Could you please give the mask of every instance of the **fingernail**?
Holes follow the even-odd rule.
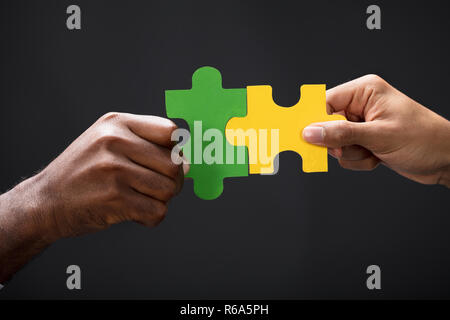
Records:
[[[309,126],[303,129],[303,137],[307,142],[315,144],[320,143],[322,143],[324,139],[324,131],[323,127],[315,126]]]

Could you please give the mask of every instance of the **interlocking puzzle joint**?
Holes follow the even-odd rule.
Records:
[[[300,86],[300,100],[296,105],[286,108],[276,105],[273,100],[272,93],[272,87],[267,85],[257,86],[249,86],[245,89],[222,89],[222,78],[220,73],[217,69],[210,67],[202,67],[195,71],[192,77],[192,88],[181,90],[165,90],[167,116],[171,118],[182,118],[187,122],[191,130],[191,136],[184,149],[192,158],[194,146],[189,142],[193,141],[201,143],[200,148],[202,155],[207,146],[202,143],[203,137],[203,131],[197,132],[193,130],[195,121],[201,121],[203,130],[216,129],[221,133],[221,144],[224,149],[231,148],[236,158],[234,163],[227,163],[224,152],[222,162],[209,164],[202,161],[198,163],[188,159],[191,163],[191,168],[187,177],[194,178],[194,193],[202,199],[216,199],[223,191],[223,179],[229,177],[241,177],[249,174],[273,174],[275,160],[278,154],[284,151],[293,151],[300,155],[304,172],[320,172],[327,171],[327,148],[310,144],[303,140],[302,131],[308,125],[314,122],[320,122],[346,119],[339,115],[328,115],[326,111],[325,90],[325,84]],[[256,131],[257,140],[262,141],[262,132],[268,133],[276,129],[278,146],[272,149],[272,139],[263,140],[267,145],[262,144],[266,153],[270,150],[268,161],[261,159],[259,151],[263,151],[259,143],[251,144],[245,133],[250,129]],[[238,154],[245,153],[245,163],[236,163]],[[233,136],[228,136],[229,129],[234,132]],[[237,131],[241,136],[235,141]],[[247,148],[251,158],[248,158]]]

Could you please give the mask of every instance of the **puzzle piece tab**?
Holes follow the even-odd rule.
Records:
[[[217,69],[210,67],[202,67],[195,71],[192,77],[192,89],[186,90],[165,90],[165,96],[167,117],[172,118],[183,118],[188,124],[191,132],[190,141],[196,144],[188,142],[183,148],[185,154],[190,157],[190,170],[186,177],[194,178],[194,191],[197,196],[203,199],[216,199],[223,191],[223,179],[229,177],[237,177],[248,176],[248,155],[245,147],[236,147],[229,144],[225,137],[225,125],[231,117],[246,116],[246,89],[222,89],[222,78],[220,73]],[[224,149],[222,160],[211,164],[204,163],[203,154],[209,143],[203,134],[207,129],[215,129],[221,132],[221,144]],[[233,150],[234,162],[227,161],[225,152],[226,148]],[[245,161],[237,165],[237,158],[239,154],[245,154]],[[196,121],[201,121],[202,131],[194,130],[194,125]],[[198,151],[201,151],[201,159],[194,159],[194,155],[198,155]]]
[[[303,172],[323,172],[328,170],[327,153],[327,148],[310,144],[303,140],[302,131],[308,125],[314,122],[321,122],[335,120],[346,120],[342,115],[327,115],[326,107],[325,85],[303,85],[300,89],[300,101],[294,106],[286,108],[275,105],[272,95],[272,87],[267,85],[260,86],[247,86],[247,97],[248,111],[247,116],[231,118],[226,127],[227,140],[232,144],[247,146],[249,152],[250,174],[267,174],[274,173],[274,157],[280,152],[291,150],[297,152],[302,158]],[[270,130],[278,130],[279,144],[278,152],[272,152],[272,140],[268,138],[267,143],[263,143],[265,151],[260,149],[262,145],[260,141],[262,134],[260,129],[267,129],[266,137],[270,137]],[[248,135],[243,131],[250,130],[256,131],[258,143],[251,143]],[[269,152],[267,161],[263,161],[260,151]],[[230,133],[230,128],[235,132],[234,137]],[[242,129],[240,133],[236,135],[237,129]],[[235,137],[238,138],[237,143]]]

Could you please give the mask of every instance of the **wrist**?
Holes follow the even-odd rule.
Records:
[[[43,177],[39,174],[22,182],[6,193],[0,196],[0,230],[7,235],[7,239],[39,244],[42,246],[48,246],[57,239],[50,222],[48,218],[48,205],[46,198]]]
[[[34,256],[39,253],[57,239],[50,231],[50,225],[45,218],[45,199],[41,192],[40,175],[24,181],[5,194],[0,195],[0,284],[8,280],[29,260]]]

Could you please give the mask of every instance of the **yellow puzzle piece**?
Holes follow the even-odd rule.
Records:
[[[287,108],[276,105],[273,100],[271,85],[247,86],[247,117],[232,117],[226,125],[226,136],[229,143],[233,145],[244,145],[248,146],[250,174],[267,174],[274,173],[274,159],[278,153],[290,150],[294,151],[302,157],[303,172],[324,172],[328,170],[327,161],[327,148],[313,145],[303,140],[302,135],[303,129],[311,123],[338,120],[345,120],[345,116],[337,115],[328,115],[326,111],[326,85],[301,85],[300,90],[300,100],[296,105]]]

